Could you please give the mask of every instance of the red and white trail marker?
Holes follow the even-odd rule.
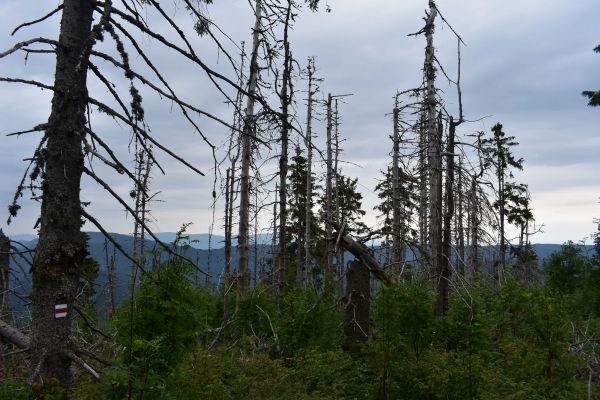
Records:
[[[54,314],[56,319],[57,318],[65,318],[67,315],[68,309],[67,304],[57,304],[59,305],[55,305]]]

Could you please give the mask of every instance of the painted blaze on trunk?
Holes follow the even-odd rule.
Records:
[[[65,318],[55,318],[55,305],[66,304],[71,311],[86,252],[84,239],[81,232],[80,182],[83,166],[82,140],[85,134],[85,112],[87,101],[87,57],[84,53],[91,34],[93,3],[89,0],[65,0],[62,17],[59,44],[57,51],[54,91],[51,113],[46,133],[47,143],[42,155],[45,168],[42,186],[43,194],[40,221],[39,241],[32,267],[32,303],[31,368],[35,370],[39,366],[40,375],[57,379],[64,386],[68,386],[71,380],[69,351],[72,347],[71,329],[72,317],[70,311]]]

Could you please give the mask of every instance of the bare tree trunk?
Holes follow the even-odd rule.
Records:
[[[45,153],[45,171],[42,187],[43,192],[40,221],[40,233],[32,268],[32,308],[31,361],[32,370],[38,370],[42,376],[54,377],[64,386],[69,386],[71,379],[71,360],[68,349],[72,346],[71,330],[73,306],[77,287],[86,254],[85,241],[81,232],[81,222],[80,183],[84,159],[82,149],[82,141],[85,136],[85,113],[88,95],[86,86],[89,54],[85,50],[90,37],[94,4],[91,0],[64,0],[63,7],[59,43],[56,50],[55,90],[46,135],[48,139]],[[68,311],[65,318],[54,318],[55,306],[66,304]]]
[[[231,191],[233,188],[231,182],[232,171],[229,167],[226,171],[225,194],[225,214],[224,218],[225,222],[224,227],[225,232],[224,247],[224,253],[225,261],[223,273],[223,285],[224,293],[226,292],[230,284],[231,268],[231,233],[232,227],[230,223],[230,209],[232,201],[232,195]]]
[[[464,199],[462,177],[462,158],[459,158],[458,175],[458,181],[457,186],[458,190],[457,197],[457,213],[456,217],[457,223],[457,270],[461,277],[464,277],[465,273],[465,248],[464,225]]]
[[[333,138],[335,142],[333,152],[333,180],[332,184],[334,188],[333,197],[333,207],[334,221],[341,226],[344,223],[340,206],[340,191],[338,179],[342,172],[339,169],[339,156],[340,152],[339,139],[339,128],[340,120],[338,108],[338,101],[337,97],[334,101],[333,121],[334,127]],[[336,275],[336,279],[338,283],[338,293],[340,297],[343,295],[344,280],[342,279],[344,272],[343,248],[339,247],[333,249],[335,255]]]
[[[455,136],[456,126],[452,115],[449,122],[449,128],[448,141],[446,153],[446,167],[447,171],[446,186],[446,211],[444,217],[443,246],[443,260],[441,272],[438,282],[437,315],[446,315],[448,308],[448,294],[449,284],[452,274],[452,254],[451,250],[452,234],[452,218],[454,214],[454,168],[455,170],[454,159]]]
[[[313,95],[314,58],[309,58],[308,65],[308,72],[309,76],[308,85],[308,100],[307,111],[306,134],[305,142],[307,150],[307,157],[306,168],[307,172],[306,191],[305,235],[304,244],[304,271],[301,284],[307,283],[308,275],[311,268],[311,248],[312,242],[311,232],[312,200],[312,117]]]
[[[479,232],[479,220],[478,216],[479,210],[477,196],[477,182],[474,176],[471,181],[471,185],[468,202],[469,206],[468,208],[469,218],[470,240],[468,263],[469,269],[470,281],[473,281],[478,271],[479,259],[478,249],[479,243],[478,244]]]
[[[333,205],[332,193],[333,169],[332,131],[333,127],[332,106],[332,97],[329,93],[327,101],[327,140],[326,181],[326,207],[325,212],[327,221],[326,224],[326,242],[327,262],[325,274],[325,279],[326,283],[331,283],[333,276],[333,236],[331,224],[333,217],[332,207]]]
[[[393,146],[392,169],[392,216],[393,220],[392,229],[392,257],[391,261],[394,273],[399,274],[403,270],[404,250],[401,234],[401,221],[402,217],[401,213],[400,194],[400,181],[399,152],[400,148],[399,115],[399,110],[396,97],[396,103],[393,112]]]
[[[278,263],[277,259],[278,255],[277,245],[278,231],[278,222],[277,224],[278,216],[278,212],[277,208],[278,202],[277,203],[278,187],[276,183],[275,192],[275,199],[273,202],[273,223],[272,246],[272,251],[271,249],[272,257],[271,280],[271,285],[273,288],[276,283],[277,273],[276,267],[277,268]]]
[[[259,213],[260,209],[258,205],[258,181],[255,186],[254,195],[254,231],[253,248],[254,246],[253,253],[254,262],[253,269],[253,286],[256,287],[258,280],[258,243]]]
[[[283,38],[284,54],[284,65],[280,97],[282,114],[281,112],[281,152],[279,170],[280,181],[279,190],[280,214],[279,241],[278,291],[281,296],[285,290],[287,276],[286,263],[287,253],[286,255],[287,195],[288,149],[289,121],[289,106],[291,102],[292,91],[291,90],[291,80],[292,58],[288,34],[289,30],[292,8],[292,0],[287,0],[287,4],[286,15],[284,23],[284,34]]]
[[[427,277],[429,268],[428,229],[429,224],[428,217],[428,177],[427,173],[428,169],[427,160],[427,134],[422,116],[419,125],[419,207],[419,262],[423,275]]]
[[[430,274],[439,279],[443,262],[442,245],[442,168],[440,131],[442,128],[440,123],[436,121],[436,112],[437,104],[435,82],[436,75],[434,63],[435,58],[433,42],[434,26],[437,10],[434,1],[430,0],[428,13],[424,30],[426,38],[425,63],[424,67],[426,87],[425,105],[426,109],[426,126],[428,145],[429,192],[429,242]]]
[[[505,171],[503,167],[503,162],[501,154],[503,150],[499,140],[496,140],[498,156],[497,158],[498,168],[498,199],[500,207],[499,208],[499,239],[498,262],[493,264],[495,269],[494,274],[496,281],[497,288],[499,288],[501,284],[503,274],[505,270],[506,264],[505,258],[506,254],[505,233],[505,209],[504,186],[504,181]]]
[[[225,187],[226,195],[224,225],[225,225],[224,252],[225,261],[223,277],[224,295],[226,295],[231,284],[232,272],[231,274],[232,254],[233,220],[233,215],[235,196],[236,165],[243,145],[243,136],[239,133],[244,127],[244,117],[241,111],[243,104],[243,94],[238,91],[233,117],[233,129],[231,131],[231,137],[228,150],[231,167],[227,169]],[[239,81],[239,86],[243,87],[244,71],[244,67],[246,59],[245,46],[245,42],[241,42],[241,49],[242,47],[241,55]],[[234,153],[234,146],[237,147]]]
[[[116,249],[113,248],[113,254],[109,257],[108,250],[108,241],[109,240],[105,239],[104,246],[106,267],[107,269],[108,291],[108,297],[107,316],[110,316],[116,309],[116,278],[115,274],[116,260]]]
[[[4,235],[4,234],[0,228],[0,320],[5,320],[8,318],[9,308],[9,297],[10,299],[9,291],[10,287],[9,280],[10,242],[8,237]]]
[[[250,64],[250,73],[248,85],[248,93],[242,138],[242,161],[240,183],[240,199],[239,222],[238,245],[238,293],[244,293],[247,289],[249,284],[248,269],[248,247],[249,225],[250,203],[250,168],[252,153],[253,141],[252,137],[256,134],[255,99],[257,88],[259,68],[258,67],[258,52],[260,41],[261,19],[262,7],[262,0],[256,0],[255,7],[255,24],[253,34],[253,43]]]
[[[144,252],[145,248],[145,230],[141,223],[146,223],[147,208],[151,162],[151,156],[143,149],[148,148],[148,143],[144,143],[143,148],[139,149],[136,138],[136,168],[135,172],[137,184],[135,190],[135,213],[133,241],[133,255],[142,266],[146,265]],[[131,264],[129,296],[132,297],[136,289],[138,273],[138,264]]]

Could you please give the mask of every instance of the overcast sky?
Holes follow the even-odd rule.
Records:
[[[437,0],[439,9],[468,45],[462,49],[462,76],[464,107],[467,119],[479,121],[462,125],[459,133],[464,135],[489,128],[500,121],[508,134],[516,136],[520,144],[514,152],[525,159],[525,169],[517,178],[530,185],[536,221],[545,225],[544,232],[536,237],[535,242],[552,243],[583,239],[595,230],[593,217],[600,217],[600,131],[600,109],[589,108],[580,93],[587,89],[600,89],[600,56],[591,50],[600,44],[600,3],[596,0],[460,0]],[[328,0],[332,12],[302,12],[292,35],[294,56],[303,66],[308,56],[315,56],[321,82],[321,93],[353,93],[341,106],[344,158],[352,163],[344,166],[344,174],[360,178],[367,224],[375,224],[375,214],[371,211],[377,196],[372,192],[391,147],[388,137],[391,130],[390,114],[394,92],[419,86],[422,66],[424,38],[406,36],[422,28],[426,0]],[[176,108],[148,92],[143,92],[146,112],[153,134],[207,173],[205,178],[195,175],[163,154],[159,159],[168,174],[155,176],[152,186],[161,202],[152,205],[155,230],[173,231],[186,222],[193,222],[192,232],[206,232],[211,221],[212,161],[211,151],[178,115]],[[39,210],[34,201],[23,200],[20,216],[10,226],[6,226],[7,207],[26,165],[22,160],[32,155],[39,134],[0,138],[0,228],[11,234],[31,232]],[[232,113],[200,71],[147,38],[138,36],[181,97],[229,120]],[[1,84],[0,89],[0,125],[2,133],[23,130],[48,120],[51,93],[12,84]],[[14,42],[37,36],[56,37],[59,19],[55,16],[34,29],[24,29],[11,38],[10,33],[19,22],[37,18],[58,5],[58,1],[4,0],[0,3],[0,49],[10,48]],[[247,0],[215,0],[206,12],[235,42],[250,41],[252,18]],[[84,179],[81,199],[92,202],[88,209],[112,232],[132,232],[132,222],[108,194]],[[22,53],[0,60],[0,76],[21,77],[52,83],[53,61],[50,55],[33,56],[25,63]],[[456,41],[449,28],[438,23],[436,38],[437,55],[449,75],[456,75]],[[94,129],[105,134],[124,159],[132,159],[126,152],[130,133],[112,122],[95,116]],[[191,36],[199,54],[216,69],[230,72],[225,60],[207,40]],[[227,140],[227,130],[203,119],[203,130],[212,143],[220,145]],[[188,33],[192,23],[182,8],[172,7],[173,1],[162,2]],[[124,178],[111,177],[110,171],[98,165],[98,169],[118,192],[126,194],[130,186]],[[447,109],[456,109],[452,87],[440,76],[438,86],[448,94]],[[99,82],[90,80],[90,93],[100,98],[108,98]],[[124,83],[119,72],[107,70],[107,75],[116,83]],[[166,31],[164,24],[156,22],[152,29]],[[323,126],[317,123],[319,140],[324,136]],[[159,21],[149,13],[149,21]],[[217,218],[222,207],[217,205]]]

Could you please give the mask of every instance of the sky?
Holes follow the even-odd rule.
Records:
[[[557,0],[437,0],[438,9],[466,43],[462,48],[461,78],[465,115],[468,121],[457,132],[464,136],[480,131],[488,132],[497,121],[520,143],[515,152],[524,159],[524,171],[517,174],[519,181],[529,184],[536,223],[544,226],[533,242],[558,243],[583,240],[596,230],[593,219],[600,216],[600,131],[600,110],[588,107],[580,91],[600,89],[600,56],[591,50],[600,44],[600,26],[594,16],[600,15],[600,3],[596,0],[561,1]],[[390,153],[391,113],[394,93],[419,86],[422,74],[424,38],[407,36],[422,28],[426,0],[327,0],[332,12],[305,10],[299,15],[291,36],[293,55],[303,66],[309,56],[315,56],[321,90],[318,96],[352,93],[340,106],[342,125],[344,174],[359,178],[367,224],[376,225],[376,213],[371,210],[378,200],[373,190]],[[176,231],[183,223],[192,222],[191,232],[208,232],[212,220],[213,160],[211,150],[191,128],[172,105],[142,87],[147,120],[153,134],[207,174],[202,178],[162,153],[158,159],[167,174],[157,173],[152,180],[152,189],[158,193],[152,206],[153,228],[158,231]],[[50,108],[50,92],[5,82],[0,87],[0,227],[8,234],[32,233],[40,208],[25,195],[19,217],[7,226],[7,208],[35,146],[40,134],[5,137],[2,133],[24,130],[47,120]],[[140,33],[136,36],[180,97],[229,121],[233,112],[198,68]],[[57,1],[5,0],[0,3],[0,49],[8,49],[16,42],[39,36],[56,37],[60,20],[56,15],[38,26],[23,29],[11,36],[12,29],[21,22],[36,19],[58,5]],[[235,43],[250,42],[252,17],[247,0],[216,0],[205,12]],[[124,233],[133,231],[132,221],[109,194],[85,178],[82,182],[82,200],[91,202],[87,209],[110,231]],[[0,76],[27,78],[52,83],[54,63],[51,55],[32,55],[26,60],[21,52],[0,60]],[[199,38],[191,32],[192,21],[177,1],[163,1],[165,8],[189,36],[199,55],[213,68],[235,78],[225,58],[207,38]],[[94,130],[101,133],[123,159],[131,161],[129,131],[95,112],[93,116]],[[456,76],[456,39],[447,25],[438,22],[435,40],[438,58],[449,76]],[[228,129],[205,119],[198,120],[209,141],[217,146],[217,158],[221,158],[222,148],[228,137]],[[132,185],[96,161],[95,168],[116,191],[126,196]],[[440,75],[437,83],[446,98],[446,107],[455,112],[457,105],[453,87]],[[90,95],[109,101],[107,92],[97,80],[89,79]],[[118,86],[127,87],[123,75],[101,63],[108,78]],[[156,32],[168,32],[167,26],[149,11],[146,16]],[[316,122],[316,142],[321,144],[325,133],[323,122]],[[223,203],[217,201],[215,232],[221,232],[219,220]],[[239,52],[227,39],[222,38],[234,57]],[[303,120],[303,99],[298,100],[299,120]],[[108,40],[98,49],[110,51]],[[141,64],[139,58],[132,57],[134,68]],[[306,82],[297,82],[300,92]],[[264,167],[265,176],[273,167]]]

